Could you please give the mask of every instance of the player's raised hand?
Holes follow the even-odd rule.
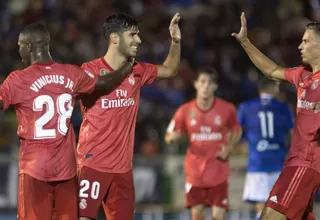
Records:
[[[231,35],[239,41],[240,43],[246,41],[248,39],[247,36],[247,23],[246,19],[245,14],[243,11],[240,18],[241,20],[241,27],[239,32],[237,33],[232,33]]]
[[[178,14],[177,12],[172,19],[170,23],[169,29],[172,40],[176,43],[180,43],[181,39],[181,34],[179,26],[180,16],[179,12]]]

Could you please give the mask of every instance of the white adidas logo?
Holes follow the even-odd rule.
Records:
[[[271,197],[270,196],[270,200],[276,203],[278,203],[277,196],[276,195]]]
[[[223,205],[227,205],[228,204],[228,200],[226,199],[225,198],[222,202]]]

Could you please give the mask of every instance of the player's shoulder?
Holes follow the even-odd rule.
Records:
[[[302,76],[312,73],[312,71],[311,67],[303,65],[298,66],[289,68],[287,68],[288,71],[298,74]]]
[[[181,106],[176,110],[181,112],[185,112],[189,110],[190,110],[190,109],[195,107],[195,100],[190,100],[192,101],[189,101],[181,105]]]
[[[99,58],[86,62],[84,62],[81,66],[81,67],[96,66],[96,65],[101,63],[101,58]]]
[[[195,103],[195,100],[191,100],[187,102],[186,102],[179,107],[179,109],[185,109],[194,107]]]
[[[235,108],[235,105],[231,102],[228,101],[221,98],[216,97],[216,101],[215,99],[216,104],[222,107],[223,108]]]
[[[22,79],[27,77],[28,78],[33,77],[33,75],[30,71],[26,71],[27,68],[20,70],[13,70],[11,73],[10,71],[9,75],[5,78],[14,80],[18,79]]]
[[[152,66],[156,66],[155,65],[147,62],[144,62],[136,61],[133,67],[133,72],[137,73],[141,73],[145,72],[145,70]]]
[[[260,105],[261,103],[261,99],[259,98],[252,98],[254,99],[250,99],[245,101],[240,104],[240,106],[249,107],[255,105]]]
[[[89,71],[95,74],[99,74],[101,73],[97,70],[103,70],[103,68],[100,68],[104,65],[102,60],[103,60],[102,58],[98,58],[91,61],[85,62],[81,65],[82,70]]]
[[[152,64],[145,62],[136,61],[134,65],[134,68],[139,68],[137,69],[141,68],[145,68],[149,65],[153,65]]]
[[[289,104],[285,102],[278,99],[274,98],[272,104],[279,106],[281,108],[290,108]]]
[[[81,70],[81,68],[79,66],[71,64],[68,64],[56,63],[56,66],[55,67],[60,69],[73,70]]]

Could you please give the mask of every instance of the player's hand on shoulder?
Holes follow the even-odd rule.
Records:
[[[235,38],[241,43],[242,43],[248,40],[247,33],[247,23],[246,19],[245,14],[243,11],[240,18],[241,20],[241,27],[239,32],[237,33],[232,33],[231,35]]]
[[[217,159],[223,161],[229,160],[228,159],[229,157],[231,152],[231,148],[229,146],[225,145],[221,145],[221,149],[216,156]]]
[[[180,13],[176,13],[172,19],[170,23],[169,29],[172,40],[176,43],[180,43],[181,39],[181,32],[179,26],[180,17]]]

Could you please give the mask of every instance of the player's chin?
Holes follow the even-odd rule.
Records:
[[[309,65],[309,63],[307,59],[303,57],[302,58],[302,63],[306,65]]]
[[[129,53],[129,57],[134,57],[134,59],[137,55],[137,51],[132,51]]]

